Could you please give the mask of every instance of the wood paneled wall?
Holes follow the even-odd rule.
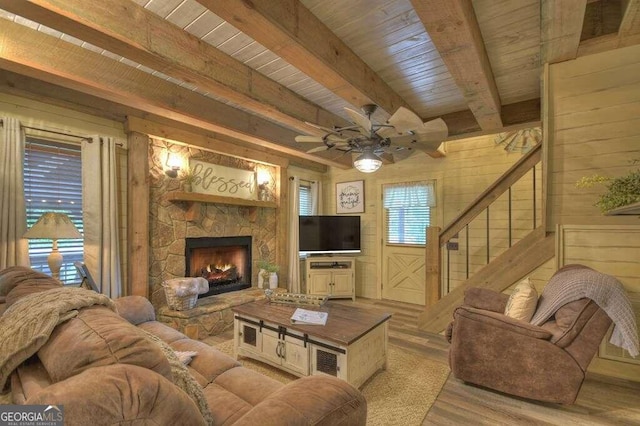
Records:
[[[602,185],[589,189],[577,188],[575,184],[581,177],[596,174],[613,177],[623,176],[640,167],[629,160],[640,159],[640,46],[637,45],[583,57],[549,66],[548,97],[549,200],[547,210],[549,214],[548,230],[554,230],[559,225],[563,226],[562,237],[557,254],[557,264],[582,263],[619,278],[634,302],[636,313],[640,306],[640,249],[637,240],[638,216],[604,216],[594,204],[607,189]],[[636,362],[625,362],[623,353],[617,360],[610,354],[615,350],[611,345],[603,344],[600,355],[591,363],[590,370],[619,377],[640,380],[640,368]]]
[[[631,158],[640,160],[640,46],[633,46],[584,57],[550,66],[549,77],[549,124],[550,128],[549,153],[550,160],[549,193],[549,230],[553,231],[556,224],[637,224],[637,217],[603,216],[594,204],[605,189],[604,185],[589,189],[577,188],[575,184],[581,177],[596,174],[614,177],[622,176],[639,167],[630,163]]]
[[[437,206],[432,214],[432,225],[442,226],[450,221],[475,198],[520,158],[520,154],[508,153],[495,144],[495,136],[483,136],[446,143],[446,158],[434,159],[420,152],[397,164],[385,165],[378,171],[369,175],[353,170],[339,170],[332,168],[325,186],[325,214],[336,214],[335,183],[356,180],[365,180],[365,211],[362,215],[362,241],[363,253],[358,258],[356,274],[356,294],[361,297],[380,298],[380,254],[382,234],[380,217],[382,210],[379,206],[382,200],[381,187],[382,183],[435,180],[437,187]],[[531,176],[512,191],[514,215],[514,238],[520,238],[532,229],[532,206]],[[506,247],[506,209],[506,198],[498,203],[500,207],[491,213],[492,218],[489,223],[493,257],[499,253],[499,247]],[[475,221],[470,231],[470,246],[471,268],[478,268],[486,263],[486,256],[477,246],[486,242],[486,218],[482,214]],[[466,276],[466,250],[463,246],[466,235],[459,233],[460,250],[451,252],[451,284],[452,288]],[[424,304],[424,300],[416,300],[415,304]]]

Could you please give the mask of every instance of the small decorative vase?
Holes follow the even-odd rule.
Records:
[[[273,274],[272,272],[269,278],[269,288],[272,289],[276,289],[278,286],[278,277],[277,273],[274,272]]]
[[[262,289],[264,286],[265,282],[264,275],[265,271],[264,269],[260,269],[258,273],[258,288]]]

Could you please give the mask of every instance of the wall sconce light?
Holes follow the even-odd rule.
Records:
[[[269,201],[271,198],[270,193],[269,182],[267,181],[263,181],[265,182],[260,183],[258,187],[259,188],[258,195],[259,200],[264,201]]]
[[[177,178],[179,170],[181,169],[182,161],[179,155],[175,153],[167,152],[167,158],[165,164],[166,165],[165,172],[166,175],[172,178]]]
[[[256,179],[258,183],[258,199],[262,201],[269,201],[271,198],[271,194],[270,183],[272,178],[270,172],[265,168],[261,168],[257,170],[257,175]]]

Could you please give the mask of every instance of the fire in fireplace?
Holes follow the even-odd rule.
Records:
[[[196,277],[200,276],[206,278],[209,283],[209,291],[198,297],[204,297],[251,287],[251,236],[243,236],[239,237],[212,237],[186,238],[185,260],[186,270],[185,276]]]

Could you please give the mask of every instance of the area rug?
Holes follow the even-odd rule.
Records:
[[[426,359],[421,355],[406,351],[394,345],[389,345],[387,369],[377,373],[360,388],[367,400],[368,412],[367,425],[374,426],[403,425],[409,426],[421,424],[445,383],[450,371],[447,365]],[[246,367],[285,383],[296,379],[296,377],[265,364],[245,357],[240,357],[240,362]],[[229,340],[214,346],[228,355],[233,355],[233,341]]]

